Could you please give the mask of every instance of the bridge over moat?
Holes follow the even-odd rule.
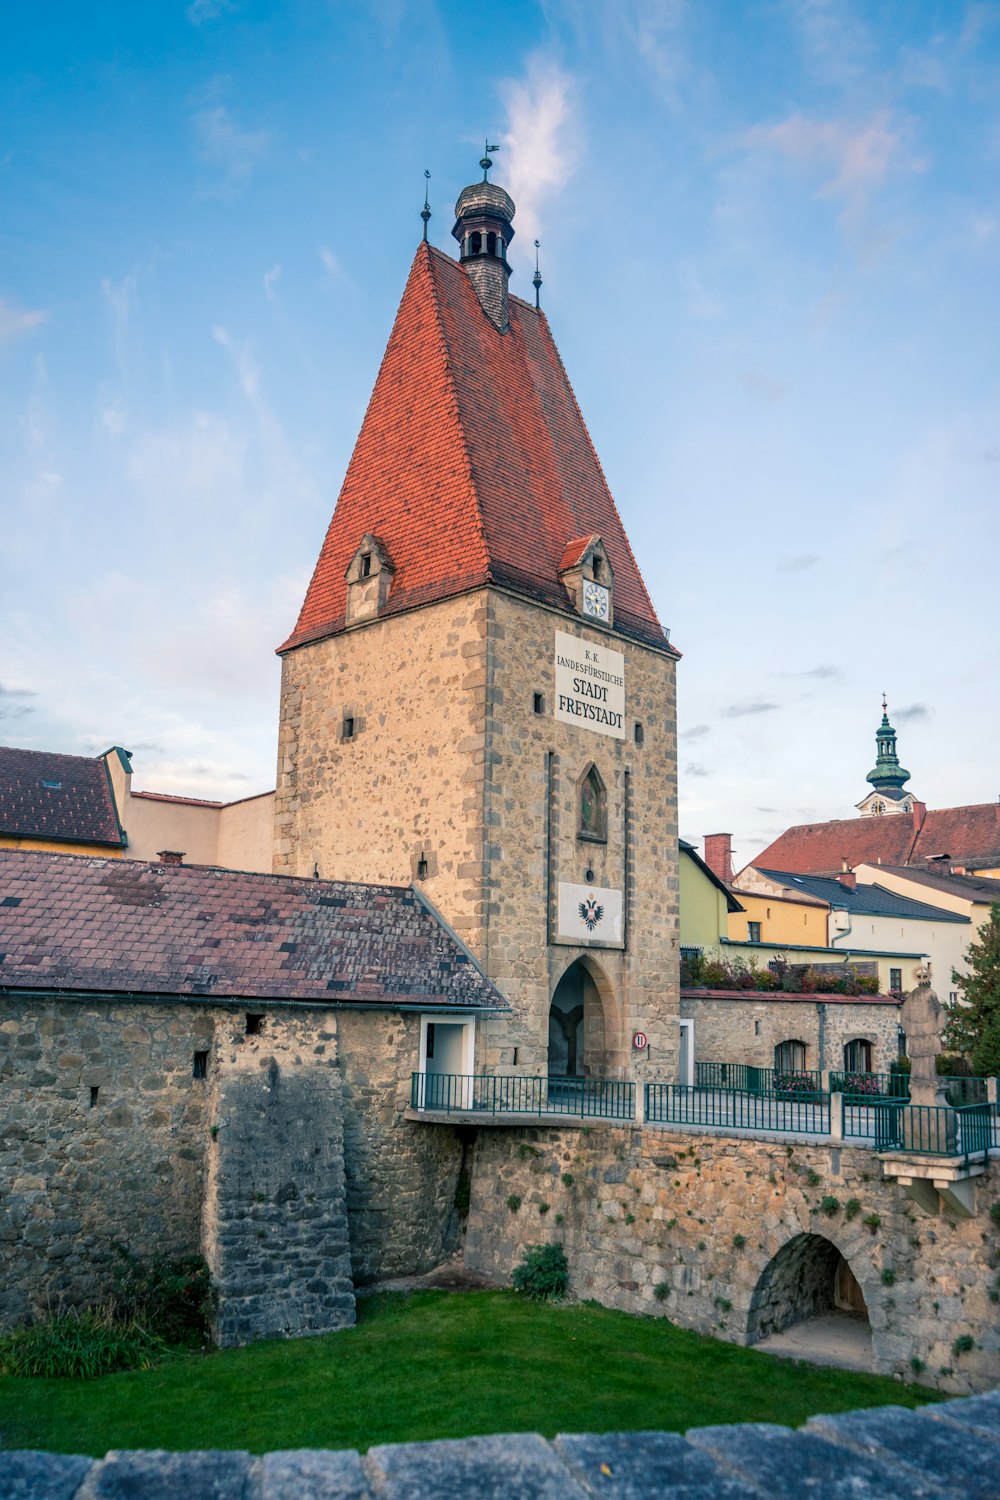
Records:
[[[995,1316],[1000,1295],[1000,1228],[988,1211],[1000,1195],[996,1157],[981,1165],[972,1215],[924,1212],[869,1147],[825,1142],[790,1134],[781,1139],[645,1125],[628,1127],[592,1120],[585,1124],[479,1125],[471,1152],[471,1197],[464,1252],[468,1268],[506,1280],[527,1244],[559,1239],[570,1262],[572,1294],[634,1312],[665,1314],[680,1325],[746,1345],[834,1309],[868,1319],[873,1370],[960,1391],[986,1390],[1000,1379],[1000,1334]]]

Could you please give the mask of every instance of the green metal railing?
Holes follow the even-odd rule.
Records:
[[[754,1094],[775,1095],[790,1099],[817,1100],[822,1094],[822,1079],[819,1071],[802,1069],[786,1070],[741,1064],[713,1062],[695,1062],[695,1087],[705,1089],[732,1090]]]
[[[988,1103],[954,1107],[910,1105],[900,1100],[873,1104],[867,1112],[870,1117],[868,1122],[849,1121],[850,1111],[845,1108],[844,1137],[861,1134],[874,1137],[875,1150],[911,1154],[971,1158],[988,1154],[993,1144],[994,1112]]]
[[[909,1076],[900,1072],[881,1073],[856,1071],[830,1071],[830,1091],[842,1093],[846,1099],[863,1101],[888,1098],[904,1100],[909,1097]]]
[[[943,1075],[938,1078],[939,1085],[945,1089],[949,1104],[958,1107],[985,1104],[987,1100],[987,1080],[981,1077],[950,1075]]]
[[[823,1135],[830,1134],[830,1098],[820,1093],[809,1098],[727,1089],[711,1090],[704,1086],[689,1087],[661,1084],[646,1084],[645,1089],[645,1118],[652,1123],[679,1123]]]
[[[635,1084],[626,1081],[583,1078],[544,1078],[525,1075],[466,1075],[414,1072],[411,1076],[411,1106],[416,1109],[434,1112],[524,1113],[538,1115],[563,1115],[618,1119],[635,1119]]]

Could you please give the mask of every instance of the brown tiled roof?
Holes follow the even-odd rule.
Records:
[[[273,999],[392,1008],[506,1008],[506,1002],[428,906],[409,888],[320,881],[242,873],[202,866],[175,866],[5,849],[0,856],[0,989]]]
[[[790,828],[750,862],[756,867],[767,867],[806,874],[833,875],[840,873],[844,859],[851,869],[861,863],[926,866],[928,859],[947,854],[952,863],[988,865],[1000,861],[1000,804],[991,803],[959,807],[888,815],[801,825]]]
[[[615,576],[614,628],[671,652],[647,592],[544,315],[516,297],[509,301],[510,331],[502,335],[482,309],[465,269],[440,250],[419,246],[356,446],[296,627],[282,650],[336,633],[345,627],[346,569],[365,533],[382,537],[395,565],[390,595],[382,614],[392,614],[494,582],[570,613],[571,605],[559,575],[567,549],[600,534]]]
[[[0,835],[120,847],[126,842],[118,821],[106,765],[102,759],[0,746]]]

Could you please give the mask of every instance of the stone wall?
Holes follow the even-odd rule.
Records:
[[[342,1072],[347,1201],[354,1280],[361,1285],[383,1277],[424,1272],[439,1264],[457,1244],[458,1222],[455,1200],[464,1158],[461,1131],[451,1127],[430,1128],[403,1118],[410,1104],[411,1073],[418,1067],[420,1017],[395,1013],[362,1014],[345,1010],[338,1018]]]
[[[815,1245],[811,1264],[825,1256],[831,1268],[842,1254],[861,1288],[871,1323],[875,1369],[962,1392],[987,1388],[1000,1380],[1000,1335],[993,1298],[1000,1292],[1000,1229],[987,1212],[1000,1195],[1000,1171],[995,1161],[977,1184],[977,1216],[966,1219],[924,1215],[894,1182],[882,1179],[879,1158],[865,1149],[653,1129],[634,1130],[596,1125],[589,1129],[480,1130],[476,1139],[465,1259],[468,1268],[506,1281],[527,1244],[558,1240],[566,1246],[573,1295],[634,1312],[666,1315],[676,1323],[741,1344],[786,1320],[784,1311],[762,1316],[768,1285],[791,1286],[796,1278],[776,1278],[771,1264],[797,1236],[817,1237],[834,1249]],[[818,1292],[808,1277],[802,1312],[816,1311]],[[956,1341],[968,1336],[975,1346],[966,1351]]]
[[[307,1010],[265,1014],[259,1032],[220,1025],[215,1059],[208,1178],[203,1220],[203,1248],[217,1288],[216,1339],[222,1348],[259,1338],[322,1333],[354,1323],[354,1294],[348,1245],[340,1079],[335,1015]]]
[[[806,1043],[806,1068],[818,1070],[844,1068],[844,1045],[859,1038],[872,1043],[872,1072],[888,1072],[892,1061],[898,1056],[899,1003],[887,997],[849,997],[740,992],[698,992],[686,990],[681,993],[681,1016],[694,1020],[694,1050],[698,1061],[724,1061],[772,1068],[775,1048],[786,1039]]]
[[[193,1054],[211,1051],[215,1019],[204,1007],[179,1003],[170,1006],[91,1000],[77,1002],[5,998],[0,1005],[0,1074],[4,1122],[0,1138],[0,1250],[4,1262],[0,1286],[0,1326],[8,1326],[63,1302],[79,1305],[108,1290],[113,1243],[119,1240],[142,1258],[198,1251],[206,1142],[211,1103],[209,1080],[194,1077]]]

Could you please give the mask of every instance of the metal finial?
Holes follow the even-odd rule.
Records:
[[[540,289],[543,283],[539,267],[539,255],[540,241],[536,239],[534,242],[536,253],[536,263],[534,275],[532,279],[532,283],[535,289],[535,302],[536,310],[540,310]]]
[[[882,701],[883,713],[885,714],[887,711],[887,697],[884,689],[883,688]]]
[[[491,160],[491,153],[494,153],[501,148],[497,145],[491,145],[486,137],[484,156],[480,160],[479,164],[483,169],[484,174],[483,181],[488,181],[487,172],[493,164]]]
[[[428,222],[432,215],[429,205],[428,192],[429,194],[429,180],[431,175],[429,170],[425,169],[424,173],[425,179],[425,198],[423,208],[420,215],[423,221],[423,239],[426,243],[428,239]]]

